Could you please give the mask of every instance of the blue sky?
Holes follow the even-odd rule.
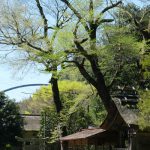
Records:
[[[11,87],[17,86],[20,85],[29,84],[44,83],[48,83],[48,82],[50,78],[50,74],[42,73],[39,71],[35,69],[29,69],[31,70],[27,72],[29,73],[21,74],[18,76],[15,75],[13,69],[12,67],[12,69],[7,65],[0,65],[0,91],[7,89]],[[6,91],[6,95],[8,95],[11,99],[15,99],[17,101],[21,101],[22,99],[30,97],[30,95],[36,91],[39,87],[26,87],[24,88],[17,89],[7,92]]]

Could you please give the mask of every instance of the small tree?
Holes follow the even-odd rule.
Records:
[[[21,133],[22,124],[22,120],[20,115],[19,113],[19,109],[15,102],[7,97],[4,93],[0,92],[0,150],[8,145],[12,145],[16,144],[15,136],[19,136]]]

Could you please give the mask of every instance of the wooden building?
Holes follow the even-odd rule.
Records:
[[[41,149],[45,150],[44,147],[44,140],[39,138],[38,136],[40,129],[40,125],[41,127],[40,123],[41,117],[40,115],[35,115],[31,114],[27,115],[26,114],[22,114],[23,122],[24,123],[23,126],[22,137],[16,137],[16,139],[22,143],[22,145],[21,149],[24,150],[43,150]]]
[[[40,115],[36,115],[30,114],[31,115],[22,114],[23,122],[24,122],[23,127],[23,138],[35,138],[37,137],[40,130],[41,124],[40,126],[41,117]]]
[[[129,94],[125,92],[124,93],[116,96],[114,96],[113,101],[118,109],[111,119],[108,115],[102,124],[99,128],[93,128],[85,129],[79,132],[61,138],[60,140],[62,145],[62,149],[65,150],[118,150],[150,150],[150,132],[146,131],[142,131],[139,129],[137,121],[138,121],[138,111],[135,106],[136,105],[138,101],[138,97],[136,93],[131,93]]]

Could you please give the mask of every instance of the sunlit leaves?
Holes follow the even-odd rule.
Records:
[[[140,94],[141,98],[140,103],[138,105],[140,112],[139,116],[139,120],[138,120],[140,128],[143,129],[147,127],[149,127],[150,123],[150,92],[149,90],[147,91],[141,92],[141,96]]]

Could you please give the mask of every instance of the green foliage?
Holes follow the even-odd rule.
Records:
[[[80,74],[79,70],[74,66],[75,67],[71,66],[73,67],[66,67],[65,69],[65,65],[64,67],[60,72],[59,80],[64,80],[79,81],[85,81],[84,77]]]
[[[102,71],[105,76],[105,81],[108,86],[112,84],[113,87],[116,87],[118,85],[129,85],[135,86],[138,84],[139,76],[138,77],[139,73],[137,62],[139,58],[139,53],[141,45],[141,43],[136,41],[138,40],[135,37],[130,34],[129,29],[128,27],[118,27],[117,25],[111,24],[113,25],[105,25],[104,29],[103,30],[104,35],[105,35],[102,40],[104,46],[99,48],[98,53],[98,54],[100,61],[99,65],[100,65]]]
[[[43,108],[52,104],[53,104],[53,102],[52,95],[48,96],[51,98],[48,98],[47,93],[48,92],[46,92],[42,94],[42,97],[41,94],[37,94],[39,95],[35,98],[34,98],[30,97],[32,98],[22,100],[19,104],[20,110],[21,113],[24,114],[40,114],[40,113],[43,109]],[[45,95],[47,96],[44,96]]]
[[[143,34],[150,32],[148,31],[149,29],[149,16],[150,14],[149,10],[150,6],[148,5],[146,5],[142,7],[140,7],[133,3],[128,3],[128,4],[123,6],[119,15],[121,20],[120,20],[124,25],[129,26],[129,29],[132,34],[140,41],[142,41],[143,40]],[[148,38],[148,33],[146,38],[145,36],[144,38],[147,40]]]
[[[42,87],[34,93],[32,97],[28,100],[22,101],[20,105],[22,111],[26,111],[32,113],[41,113],[42,117],[41,124],[41,128],[39,136],[45,137],[49,137],[49,142],[53,142],[57,140],[60,136],[62,132],[62,128],[65,126],[68,134],[74,133],[74,132],[78,131],[83,128],[86,128],[90,125],[95,126],[99,126],[100,124],[103,120],[106,114],[106,113],[102,104],[98,97],[97,97],[94,88],[89,85],[82,82],[77,81],[63,80],[64,81],[59,81],[59,83],[60,97],[63,104],[63,109],[60,114],[56,114],[56,109],[54,104],[52,98],[51,86],[43,87]]]
[[[142,67],[143,77],[145,80],[150,81],[150,50],[149,52],[150,48],[150,41],[149,44],[147,44],[144,42],[141,57],[141,63]],[[149,84],[148,88],[150,86]]]
[[[145,6],[143,7],[139,7],[132,3],[128,3],[127,5],[123,6],[120,12],[120,17],[118,16],[121,20],[119,20],[120,22],[120,24],[128,26],[130,32],[140,43],[141,41],[141,46],[139,46],[140,51],[139,54],[139,62],[137,61],[139,64],[138,69],[140,74],[139,75],[139,81],[142,82],[145,80],[146,82],[148,81],[149,83],[150,79],[150,69],[149,71],[150,64],[149,59],[150,61],[150,51],[149,53],[150,45],[150,41],[149,23],[149,19],[150,13],[149,8],[150,10],[150,5]],[[144,85],[144,87],[148,87],[148,85],[145,85],[145,82]],[[142,85],[143,87],[143,84]]]
[[[50,106],[46,108],[43,108],[43,111],[41,113],[41,118],[42,116],[41,123],[41,127],[39,135],[41,137],[50,137],[52,136],[52,132],[55,128],[58,123],[58,114],[56,112],[55,108],[52,106]]]
[[[139,120],[138,120],[140,128],[143,129],[149,127],[150,123],[150,92],[149,90],[147,91],[141,92],[141,99],[138,105],[140,111]]]
[[[20,136],[21,134],[22,123],[22,119],[19,113],[19,109],[16,103],[12,100],[5,96],[4,93],[0,93],[0,149],[5,147],[5,145],[15,145],[16,143],[15,136]]]

